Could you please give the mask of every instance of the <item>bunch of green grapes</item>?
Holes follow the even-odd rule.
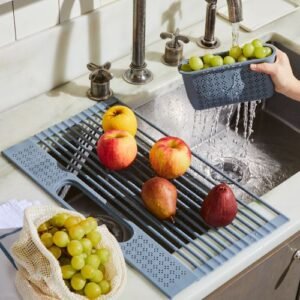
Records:
[[[101,235],[97,230],[98,225],[96,219],[92,217],[84,219],[64,213],[54,215],[53,218],[39,226],[38,231],[41,240],[44,245],[54,256],[58,260],[61,267],[62,276],[66,284],[71,291],[85,296],[90,299],[94,299],[98,297],[102,294],[107,294],[111,288],[110,284],[105,275],[105,265],[109,259],[110,253],[106,248],[101,248],[98,246],[101,239]]]
[[[219,55],[207,54],[202,57],[194,56],[190,57],[189,62],[180,66],[181,70],[187,72],[196,71],[212,67],[216,67],[224,65],[228,65],[233,64],[237,62],[243,62],[249,59],[261,59],[266,57],[272,54],[272,50],[270,47],[264,46],[262,41],[258,39],[254,39],[251,43],[244,44],[243,47],[235,46],[230,49],[226,56],[223,57]]]

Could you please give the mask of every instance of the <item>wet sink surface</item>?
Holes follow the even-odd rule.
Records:
[[[234,130],[224,131],[212,138],[212,142],[206,142],[198,145],[192,149],[200,155],[206,155],[208,159],[217,164],[221,161],[228,158],[233,158],[238,164],[242,164],[241,168],[242,170],[241,183],[255,193],[259,195],[263,195],[270,190],[300,170],[300,135],[296,132],[281,122],[258,107],[255,120],[254,121],[253,132],[248,143],[247,143],[241,133],[237,136]]]
[[[228,174],[236,179],[253,192],[259,195],[264,194],[300,170],[300,120],[300,103],[277,94],[265,101],[251,102],[251,104],[242,105],[229,106],[199,111],[193,109],[185,93],[184,86],[180,84],[177,88],[165,95],[162,95],[136,110],[170,135],[181,137],[189,144],[194,152],[212,162],[220,168],[225,168]],[[300,79],[300,55],[275,42],[274,44],[288,53],[291,63],[295,67],[294,73]],[[253,121],[253,130],[247,142],[243,135],[249,135],[249,131],[245,132],[245,124],[248,129],[251,122],[249,110],[255,110],[255,117]],[[233,170],[231,170],[231,163],[233,163]],[[237,120],[238,110],[239,115]]]

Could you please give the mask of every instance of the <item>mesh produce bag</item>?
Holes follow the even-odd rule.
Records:
[[[63,280],[61,270],[59,263],[49,250],[43,245],[38,234],[37,227],[59,213],[65,213],[83,218],[84,216],[76,212],[52,206],[33,206],[25,210],[24,225],[19,237],[12,247],[12,253],[18,268],[16,279],[16,286],[20,294],[25,300],[29,299],[50,300],[58,299],[65,300],[73,300],[88,299],[85,297],[71,292]],[[111,254],[109,260],[105,265],[105,273],[106,279],[110,281],[111,286],[111,290],[108,294],[98,297],[99,300],[116,299],[120,294],[126,282],[126,267],[123,255],[119,245],[117,241],[114,237],[107,229],[105,225],[98,226],[98,230],[101,234],[102,238],[99,243],[99,247],[107,248]]]

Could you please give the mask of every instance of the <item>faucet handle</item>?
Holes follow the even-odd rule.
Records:
[[[111,64],[110,62],[106,62],[106,63],[102,65],[98,65],[94,63],[91,63],[87,64],[87,68],[91,71],[91,73],[89,77],[90,80],[100,82],[107,82],[113,78],[113,76],[109,71]]]
[[[175,32],[175,33],[166,32],[162,32],[159,36],[163,39],[171,39],[171,41],[168,41],[165,46],[165,53],[162,58],[162,62],[167,65],[172,66],[177,66],[182,59],[183,55],[182,56],[183,50],[183,45],[180,41],[184,43],[188,43],[190,41],[188,37],[179,34],[179,29],[177,28]]]
[[[87,94],[90,99],[99,101],[100,100],[104,100],[112,96],[112,91],[110,88],[110,81],[113,77],[113,74],[109,72],[110,66],[111,68],[111,64],[110,62],[106,62],[106,63],[102,65],[98,65],[94,63],[90,63],[86,65],[89,71],[91,71],[89,78],[91,81],[91,87],[88,91]]]
[[[98,65],[94,63],[91,63],[87,64],[87,68],[91,71],[93,71],[97,69],[105,69],[109,70],[111,66],[111,63],[110,62],[106,62],[106,63],[102,65]]]
[[[177,48],[181,46],[180,45],[179,41],[181,41],[185,43],[188,43],[190,41],[188,37],[179,34],[179,29],[177,28],[175,32],[175,33],[166,32],[162,32],[160,35],[161,38],[164,39],[170,38],[171,39],[171,43],[170,41],[169,46],[173,48]]]

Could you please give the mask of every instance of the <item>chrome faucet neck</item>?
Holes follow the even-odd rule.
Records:
[[[132,61],[129,69],[125,71],[123,75],[123,79],[129,83],[139,85],[144,84],[150,82],[153,78],[151,71],[146,68],[145,57],[145,34],[146,12],[146,0],[133,0],[133,40]]]

